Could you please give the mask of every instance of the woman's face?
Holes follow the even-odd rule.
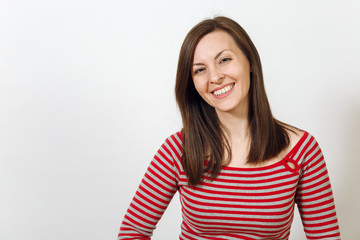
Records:
[[[215,108],[218,114],[222,112],[239,112],[248,111],[248,95],[250,84],[250,64],[246,57],[236,44],[231,35],[224,31],[218,30],[205,35],[199,42],[195,49],[194,58],[192,69],[192,76],[195,87],[197,91],[200,95],[207,103]]]

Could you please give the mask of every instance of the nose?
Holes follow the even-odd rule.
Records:
[[[224,76],[218,68],[214,67],[214,68],[209,69],[209,74],[210,82],[214,84],[217,84],[222,82],[224,78]]]

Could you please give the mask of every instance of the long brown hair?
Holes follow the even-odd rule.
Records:
[[[284,149],[289,145],[290,140],[286,131],[287,127],[273,117],[265,90],[261,63],[259,55],[253,43],[248,35],[242,27],[236,21],[222,16],[202,21],[191,29],[185,38],[180,51],[177,70],[175,92],[177,103],[181,113],[183,125],[183,149],[182,162],[183,168],[187,176],[189,185],[194,186],[200,182],[203,173],[208,173],[212,179],[215,179],[220,172],[223,166],[229,163],[231,155],[231,149],[220,121],[215,111],[215,109],[203,100],[196,90],[192,79],[191,70],[195,49],[199,41],[206,35],[217,30],[222,30],[230,34],[238,46],[246,56],[250,64],[252,70],[250,78],[249,101],[249,107],[248,118],[250,126],[251,143],[247,162],[253,164],[258,164],[278,155]],[[225,151],[227,151],[229,158],[224,162]],[[205,165],[205,159],[209,160]]]

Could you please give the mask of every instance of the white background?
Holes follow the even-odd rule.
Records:
[[[150,160],[166,137],[181,129],[181,121],[174,98],[175,73],[180,45],[190,28],[205,18],[220,14],[233,18],[245,28],[255,43],[262,59],[266,88],[274,115],[281,120],[306,130],[317,138],[325,155],[331,179],[343,239],[360,239],[360,189],[360,159],[359,155],[360,111],[360,5],[358,1],[344,0],[339,1],[288,0],[178,1],[50,0],[0,0],[0,240],[28,239],[35,240],[115,239],[123,217]],[[179,238],[181,217],[180,207],[177,194],[154,233],[154,239],[166,240]],[[296,216],[290,239],[305,239],[301,223]]]

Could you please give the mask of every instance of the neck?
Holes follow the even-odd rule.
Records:
[[[244,108],[239,108],[229,112],[221,112],[217,111],[217,115],[218,115],[220,121],[225,128],[230,140],[232,141],[236,140],[238,141],[249,140],[250,136],[250,128],[248,118],[248,107],[242,107]]]

